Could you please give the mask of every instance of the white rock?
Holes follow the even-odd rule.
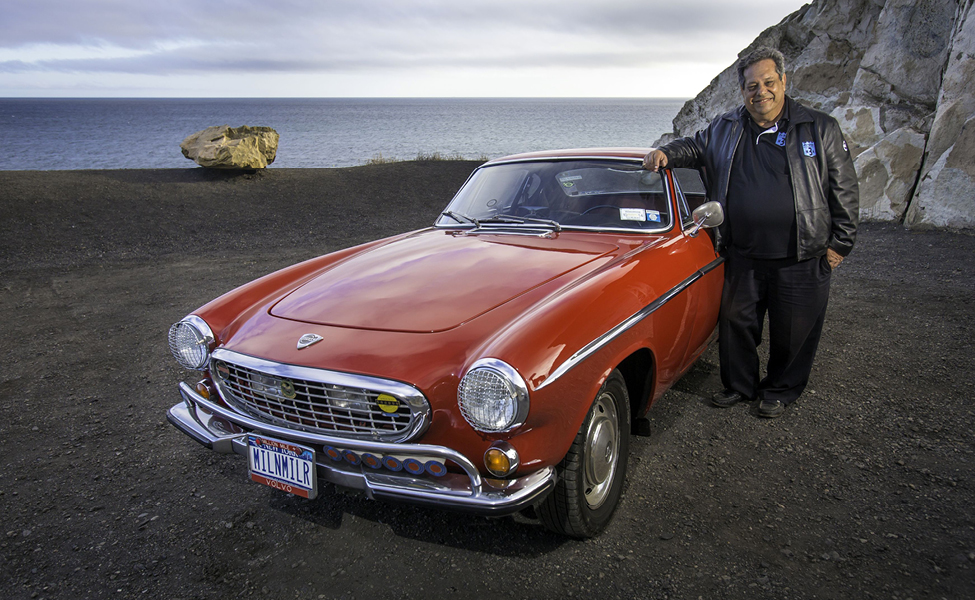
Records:
[[[880,122],[881,118],[881,109],[875,106],[859,105],[851,104],[835,108],[831,114],[838,122],[850,147],[851,152],[855,158],[862,152],[878,143],[887,136]]]
[[[922,179],[905,219],[905,224],[910,227],[924,228],[929,227],[975,228],[975,144],[975,116],[966,122],[951,148],[944,153]]]
[[[943,0],[887,0],[878,19],[871,42],[861,61],[854,86],[854,95],[861,94],[890,105],[907,103],[918,107],[921,111],[929,113],[935,109],[941,80],[941,72],[947,59],[947,53],[951,40],[957,3]]]
[[[927,157],[922,167],[918,188],[905,219],[905,225],[919,227],[930,226],[968,228],[975,227],[975,126],[973,122],[975,116],[975,16],[971,2],[965,2],[959,9],[959,16],[953,31],[952,42],[940,92],[937,110],[927,149]]]
[[[889,135],[857,157],[855,163],[859,176],[860,198],[860,217],[865,220],[900,221],[903,217],[910,201],[918,170],[921,164],[925,140],[925,135],[910,128],[902,128]]]

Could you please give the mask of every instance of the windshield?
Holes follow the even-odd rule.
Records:
[[[438,226],[470,225],[484,227],[492,223],[511,224],[530,223],[534,226],[549,223],[565,228],[618,229],[661,231],[671,227],[671,212],[660,174],[644,170],[637,165],[611,160],[576,160],[572,161],[526,162],[493,165],[477,170],[455,197],[437,222]]]

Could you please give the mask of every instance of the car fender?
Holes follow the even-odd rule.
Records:
[[[614,334],[614,330],[676,289],[697,270],[696,259],[671,237],[643,244],[581,279],[549,294],[495,335],[472,359],[492,357],[504,360],[518,370],[528,385],[531,396],[531,406],[526,424],[504,437],[522,450],[525,470],[558,462],[567,450],[600,387],[609,375],[626,357],[645,347],[670,374],[683,369],[687,348],[687,338],[678,334],[687,324],[691,295],[678,293],[629,327]],[[597,350],[560,374],[559,369],[581,351],[607,334],[614,336]],[[663,269],[655,258],[665,256],[674,267]]]

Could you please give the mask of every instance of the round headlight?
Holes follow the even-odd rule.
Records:
[[[461,381],[458,390],[458,405],[466,421],[479,431],[494,432],[506,431],[523,424],[527,416],[529,407],[529,396],[527,387],[523,379],[513,367],[497,359],[482,359],[477,362]]]
[[[170,349],[177,362],[184,368],[198,370],[203,370],[209,361],[211,346],[214,340],[213,335],[209,327],[201,318],[192,315],[176,323],[170,328],[168,337]]]

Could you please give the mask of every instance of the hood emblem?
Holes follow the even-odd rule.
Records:
[[[300,337],[297,343],[297,349],[300,350],[307,347],[312,345],[324,339],[322,336],[315,334],[311,333],[307,333]]]

